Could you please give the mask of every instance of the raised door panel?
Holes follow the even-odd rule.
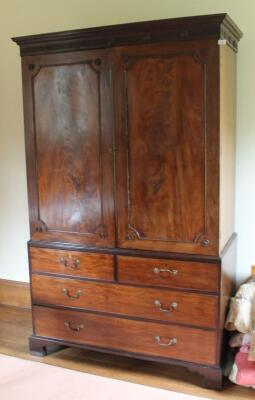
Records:
[[[133,48],[121,48],[117,50],[116,84],[117,170],[118,242],[120,247],[130,248],[175,251],[191,253],[216,254],[218,246],[218,216],[217,193],[218,189],[217,152],[217,75],[216,64],[217,58],[216,47],[205,43],[198,45],[194,43],[181,43],[158,46],[140,46]]]
[[[30,213],[32,239],[41,240],[48,240],[95,245],[114,246],[113,197],[112,193],[113,187],[111,148],[112,144],[111,115],[110,73],[107,60],[107,53],[97,51],[72,54],[65,54],[27,58],[23,61],[28,169],[28,173],[31,214]]]

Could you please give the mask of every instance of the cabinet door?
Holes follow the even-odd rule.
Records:
[[[114,78],[116,98],[115,106],[116,112],[116,138],[118,230],[118,243],[120,247],[216,255],[218,247],[218,61],[218,48],[215,41],[197,41],[158,45],[140,46],[116,49],[116,65]]]
[[[23,57],[23,77],[27,163],[31,234],[33,240],[52,241],[90,245],[113,246],[115,242],[113,208],[112,140],[110,77],[107,51],[89,51],[83,52],[27,57]]]

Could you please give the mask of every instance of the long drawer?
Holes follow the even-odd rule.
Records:
[[[41,248],[30,247],[30,259],[32,272],[45,272],[65,275],[69,275],[94,279],[109,280],[113,280],[114,272],[114,257],[111,255],[92,253],[72,251]]]
[[[117,256],[118,274],[118,278],[120,282],[167,287],[172,288],[180,288],[193,289],[201,291],[216,292],[219,290],[219,266],[217,264],[183,261],[136,257],[124,256]]]
[[[70,342],[135,353],[139,353],[157,357],[170,358],[204,364],[213,365],[216,363],[216,348],[217,338],[216,331],[206,331],[198,329],[179,327],[174,325],[170,325],[132,320],[128,319],[96,315],[89,313],[34,306],[34,314],[35,332],[37,336],[59,339]]]
[[[33,300],[34,304],[42,304],[81,308],[94,311],[131,316],[162,321],[173,322],[202,327],[212,328],[216,328],[216,323],[218,296],[206,295],[161,289],[154,289],[116,284],[92,282],[88,282],[75,279],[60,278],[37,275],[32,275],[32,286]]]

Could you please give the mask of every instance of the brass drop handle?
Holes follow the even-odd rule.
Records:
[[[177,340],[176,338],[172,338],[167,342],[166,343],[161,341],[161,337],[159,336],[155,336],[155,340],[158,345],[163,346],[172,346],[177,344]]]
[[[168,273],[173,276],[176,276],[178,274],[178,270],[174,269],[163,268],[155,267],[153,269],[154,274],[167,273]]]
[[[158,299],[154,301],[155,306],[160,308],[158,309],[163,312],[170,313],[177,309],[178,305],[176,302],[172,302],[169,307],[170,308],[164,308],[161,302]]]
[[[72,263],[71,268],[73,269],[77,269],[80,264],[80,260],[78,259],[72,259]]]
[[[62,291],[64,294],[66,296],[72,299],[79,299],[82,293],[82,291],[80,290],[77,291],[75,295],[71,295],[69,290],[65,288],[63,288]]]
[[[68,321],[65,321],[64,323],[65,327],[66,327],[71,330],[77,332],[83,329],[84,329],[84,324],[80,324],[75,327],[71,325],[72,324]]]
[[[80,264],[80,260],[79,259],[75,259],[70,257],[69,261],[66,257],[61,257],[60,260],[59,260],[62,265],[66,268],[77,269]]]

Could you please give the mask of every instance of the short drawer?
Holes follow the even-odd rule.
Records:
[[[209,331],[197,329],[180,327],[175,325],[167,325],[156,323],[99,315],[76,311],[63,310],[44,307],[34,306],[34,314],[35,332],[37,336],[59,339],[68,342],[100,347],[133,353],[138,353],[150,356],[175,359],[210,365],[215,365],[216,361],[216,348],[217,338],[216,331]]]
[[[120,282],[141,284],[174,288],[180,288],[193,289],[201,291],[217,292],[219,288],[219,267],[217,264],[193,262],[170,260],[146,258],[122,256],[117,256],[118,272],[118,278]]]
[[[32,275],[32,291],[34,304],[62,306],[77,308],[100,312],[154,320],[178,323],[201,327],[216,328],[217,324],[217,310],[218,296],[172,291],[161,289],[154,289],[134,287],[126,285],[80,281],[79,280]]]
[[[45,272],[64,275],[69,275],[94,279],[113,280],[114,272],[114,257],[111,255],[62,250],[40,248],[30,247],[30,259],[32,272]]]

